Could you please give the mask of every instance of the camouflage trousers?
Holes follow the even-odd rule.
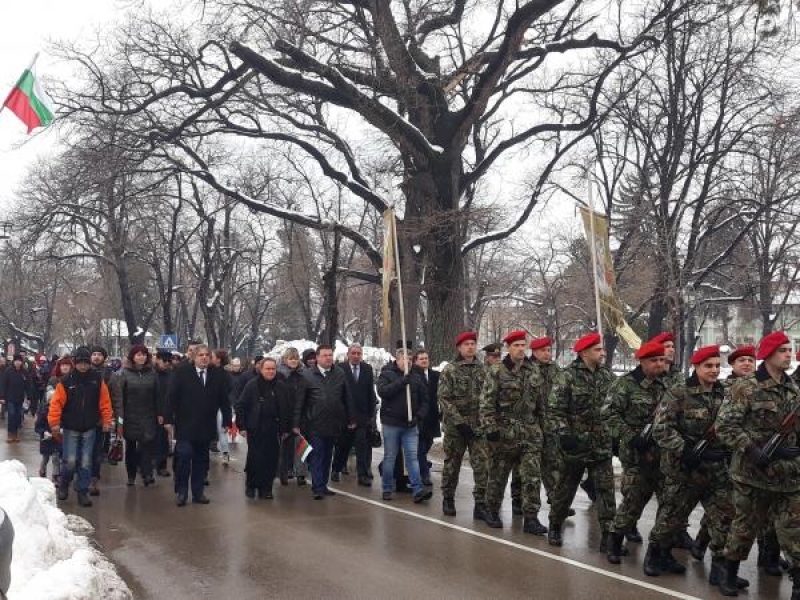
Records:
[[[568,511],[572,503],[585,471],[594,480],[597,494],[596,507],[599,523],[602,531],[612,531],[616,510],[613,470],[611,459],[599,461],[587,461],[568,458],[564,460],[558,483],[554,490],[550,490],[550,498],[551,506],[549,518],[551,524],[561,525],[568,516]]]
[[[563,456],[556,437],[545,434],[545,440],[542,451],[541,479],[549,500],[558,481],[562,476],[563,468]],[[512,471],[511,486],[511,496],[513,501],[521,501],[522,481],[518,466],[515,466]]]
[[[542,445],[540,436],[537,440],[504,440],[497,442],[489,442],[489,474],[486,492],[486,508],[490,511],[499,512],[502,502],[509,475],[513,468],[518,467],[521,479],[521,496],[523,513],[527,516],[537,516],[541,506],[540,494],[541,482],[541,457]]]
[[[663,494],[659,503],[654,526],[650,533],[649,540],[665,547],[671,547],[677,534],[685,528],[689,516],[698,502],[703,505],[710,538],[709,549],[713,557],[720,558],[724,556],[724,548],[735,513],[732,497],[732,486],[724,463],[705,463],[706,470],[695,470],[688,474],[677,471],[671,472],[665,477]]]
[[[486,492],[486,484],[488,476],[488,464],[487,443],[484,437],[478,435],[469,440],[463,437],[455,427],[445,424],[443,434],[444,467],[443,465],[441,487],[443,497],[450,498],[454,497],[458,485],[460,472],[465,451],[469,450],[469,459],[473,472],[474,485],[473,490],[473,495],[476,502],[483,502]]]
[[[663,500],[663,477],[657,463],[653,465],[643,465],[637,464],[623,464],[624,471],[621,480],[622,501],[617,508],[614,520],[614,531],[621,533],[626,533],[633,530],[641,516],[644,508],[655,493],[660,506]]]
[[[736,512],[725,547],[725,558],[732,560],[741,561],[747,558],[753,543],[759,533],[765,530],[769,523],[774,523],[775,529],[780,547],[789,562],[790,570],[800,567],[800,492],[774,492],[733,481],[733,500]]]

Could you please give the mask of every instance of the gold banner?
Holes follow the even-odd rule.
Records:
[[[382,274],[382,311],[381,315],[382,323],[382,343],[389,346],[391,342],[391,323],[390,300],[391,289],[392,283],[395,278],[395,272],[394,229],[393,225],[394,215],[393,209],[388,209],[383,213],[384,229],[383,263]]]

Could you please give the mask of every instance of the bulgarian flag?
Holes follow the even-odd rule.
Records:
[[[305,437],[301,435],[300,440],[297,446],[296,451],[296,455],[302,462],[306,461],[313,448]]]
[[[29,68],[25,70],[3,104],[3,108],[8,107],[27,127],[28,134],[37,127],[44,127],[53,122],[55,110],[51,100],[43,88],[33,69],[36,59],[36,57]]]

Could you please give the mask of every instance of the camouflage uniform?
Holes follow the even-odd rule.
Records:
[[[622,501],[617,509],[614,524],[614,531],[626,534],[634,529],[646,505],[654,493],[661,504],[663,487],[663,476],[659,467],[660,455],[658,447],[653,443],[645,452],[640,452],[631,446],[631,442],[653,419],[656,410],[666,389],[664,376],[651,380],[647,378],[640,366],[617,379],[611,386],[605,407],[610,425],[616,427],[620,437],[620,457],[623,467],[621,482]]]
[[[549,518],[551,523],[560,526],[565,519],[585,470],[594,481],[597,489],[597,512],[602,531],[611,531],[615,513],[615,502],[610,431],[602,412],[607,392],[614,379],[613,375],[605,366],[599,366],[592,372],[579,357],[560,373],[550,393],[546,421],[546,431],[550,432],[551,440],[546,442],[559,449],[563,460],[558,473],[550,476],[556,483],[555,488],[550,490],[551,509]],[[571,449],[563,449],[561,444],[565,436],[574,436],[577,446]]]
[[[766,469],[759,468],[744,453],[751,443],[761,448],[779,429],[783,420],[800,402],[800,390],[791,378],[785,376],[783,382],[775,383],[762,362],[753,376],[739,379],[730,389],[730,400],[723,405],[716,422],[717,435],[733,453],[729,474],[733,481],[736,515],[733,521],[725,549],[725,557],[732,561],[745,560],[757,535],[769,522],[774,522],[780,545],[789,560],[791,570],[800,568],[800,459],[774,459]],[[798,447],[799,443],[800,422],[784,443],[785,447]]]
[[[683,372],[680,367],[673,363],[669,363],[669,367],[667,371],[663,376],[665,385],[668,388],[684,385],[685,379]]]
[[[541,425],[542,401],[541,393],[543,380],[538,366],[526,359],[517,367],[508,355],[503,361],[489,367],[480,403],[480,420],[485,434],[499,433],[501,440],[489,443],[489,475],[486,497],[487,512],[499,512],[510,470],[518,464],[522,481],[522,508],[525,516],[535,518],[540,510],[541,460],[543,438]]]
[[[661,450],[661,469],[665,477],[663,499],[659,504],[655,524],[650,534],[650,540],[662,547],[671,547],[676,534],[684,528],[689,515],[698,502],[702,503],[707,515],[711,538],[710,547],[713,557],[721,559],[725,543],[735,512],[732,501],[732,489],[727,469],[728,454],[721,440],[714,438],[707,447],[698,466],[688,470],[681,461],[685,449],[691,449],[706,436],[724,402],[726,391],[720,382],[715,383],[710,391],[705,391],[694,373],[683,385],[669,389],[663,397],[654,422],[653,436]]]
[[[556,484],[556,478],[562,470],[561,461],[561,453],[555,436],[548,431],[546,418],[544,424],[544,441],[542,455],[542,463],[541,476],[546,492],[549,498]],[[543,385],[542,396],[544,400],[542,408],[546,416],[547,400],[554,383],[561,370],[555,362],[544,363],[532,360],[539,368],[543,378]],[[521,478],[518,465],[512,469],[511,495],[513,502],[521,504]]]
[[[442,411],[444,464],[442,474],[442,493],[445,498],[454,498],[464,455],[468,448],[474,480],[473,495],[476,502],[483,503],[486,490],[486,483],[488,475],[488,460],[486,440],[480,429],[479,420],[479,400],[484,384],[486,369],[477,359],[470,363],[459,358],[444,367],[440,375],[438,391],[438,400]],[[468,425],[476,435],[469,440],[456,429],[460,425]]]

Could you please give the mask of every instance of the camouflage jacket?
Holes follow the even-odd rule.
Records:
[[[666,390],[666,381],[663,375],[653,380],[647,379],[640,366],[613,381],[609,390],[604,410],[609,426],[616,428],[620,441],[620,460],[627,465],[639,464],[644,458],[649,463],[655,463],[660,459],[656,445],[644,456],[629,446],[632,439],[641,433],[646,426],[652,423],[657,409]]]
[[[525,439],[529,436],[541,437],[542,399],[543,380],[539,367],[526,358],[516,371],[508,355],[502,361],[489,367],[480,400],[480,423],[485,432],[499,431],[505,440]]]
[[[549,395],[545,427],[546,431],[557,437],[565,435],[575,435],[578,439],[578,447],[573,451],[564,453],[568,459],[588,461],[598,461],[610,459],[612,455],[610,430],[602,413],[607,393],[614,379],[614,375],[605,367],[601,365],[594,371],[590,370],[581,359],[577,358],[567,367],[559,373]]]
[[[542,408],[545,414],[547,413],[549,396],[553,386],[561,370],[555,362],[544,363],[533,359],[530,361],[539,368],[543,380],[542,387],[542,392],[543,404]]]
[[[716,418],[725,400],[725,389],[721,382],[716,382],[710,391],[705,391],[696,376],[692,374],[684,384],[668,389],[664,395],[654,421],[653,437],[662,451],[662,468],[675,471],[680,470],[680,459],[685,446],[693,447],[706,436],[707,432],[713,436],[705,454],[709,461],[714,455],[723,469],[726,449],[721,441],[711,432]]]
[[[785,492],[800,491],[800,459],[784,460],[774,460],[766,471],[757,467],[745,455],[745,449],[751,444],[761,447],[779,430],[783,420],[800,402],[800,390],[790,376],[784,376],[782,383],[774,382],[763,362],[752,376],[739,378],[729,390],[729,400],[723,404],[716,422],[717,435],[733,453],[730,468],[731,478],[735,481],[770,491]],[[799,446],[800,422],[796,422],[794,430],[785,442],[784,446]]]
[[[673,363],[670,363],[668,370],[663,376],[666,387],[671,388],[677,386],[684,385],[685,381],[684,375],[681,369]]]
[[[439,380],[437,397],[441,408],[443,423],[447,426],[455,426],[466,424],[476,430],[479,426],[479,402],[486,375],[486,367],[476,359],[472,362],[466,362],[460,357],[445,366],[441,373]]]

